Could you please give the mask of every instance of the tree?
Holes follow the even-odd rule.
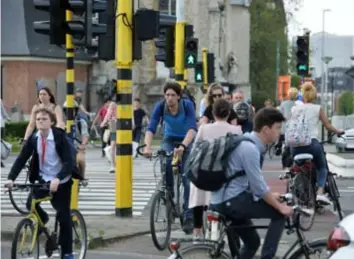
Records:
[[[345,92],[339,97],[338,102],[338,115],[350,115],[354,113],[354,94],[351,92]]]
[[[274,100],[275,96],[276,74],[276,51],[277,41],[280,41],[280,74],[289,74],[289,59],[293,54],[288,52],[289,48],[287,33],[287,23],[289,19],[292,19],[292,13],[302,0],[291,1],[291,8],[285,11],[285,9],[283,0],[253,0],[250,7],[251,19],[251,27],[250,31],[251,35],[250,50],[250,80],[252,91],[252,100],[257,107],[263,105],[264,100],[260,100],[260,97],[265,98],[269,98]],[[256,99],[259,103],[255,103]]]

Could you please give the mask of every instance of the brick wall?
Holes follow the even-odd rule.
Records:
[[[56,91],[55,81],[60,73],[65,73],[66,63],[62,62],[34,61],[2,61],[3,68],[3,100],[6,107],[10,108],[17,104],[19,104],[22,110],[25,114],[29,114],[37,99],[37,95],[35,85],[36,80],[44,79],[49,83],[54,95]],[[87,65],[75,64],[75,80],[79,80],[83,82],[87,82]]]

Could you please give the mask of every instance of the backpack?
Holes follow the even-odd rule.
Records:
[[[228,175],[227,165],[230,154],[238,147],[241,142],[246,141],[254,143],[252,140],[244,136],[235,135],[229,132],[227,135],[210,140],[203,139],[196,142],[192,149],[186,164],[186,174],[188,179],[198,188],[205,191],[218,191],[224,184],[228,184],[235,178],[245,175],[245,171],[236,171],[230,178]]]
[[[310,133],[309,127],[308,126],[308,122],[306,118],[306,110],[304,106],[298,106],[297,108],[293,110],[290,119],[288,120],[286,124],[285,137],[285,143],[286,145],[291,147],[306,146],[311,144],[311,140],[312,140]]]
[[[186,99],[191,101],[193,103],[195,111],[196,111],[196,100],[195,98],[186,87],[185,89],[183,89],[181,96],[182,99]]]
[[[243,122],[241,121],[246,121],[250,119],[251,111],[252,108],[245,102],[242,102],[235,104],[233,108],[237,116],[237,120]]]

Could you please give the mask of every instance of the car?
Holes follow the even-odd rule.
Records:
[[[354,128],[346,130],[345,129],[345,133],[342,136],[338,137],[336,141],[335,142],[336,149],[338,153],[339,153],[347,151],[354,151]]]
[[[329,236],[327,242],[327,249],[333,252],[329,258],[330,259],[345,259],[354,258],[354,212],[344,218],[332,231]]]

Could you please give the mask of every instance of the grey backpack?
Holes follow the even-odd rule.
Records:
[[[229,133],[225,136],[224,136],[210,140],[203,139],[196,142],[192,149],[186,164],[186,174],[189,180],[198,188],[205,191],[218,191],[224,184],[228,184],[229,182],[237,177],[245,175],[245,171],[239,171],[232,173],[230,177],[227,171],[228,160],[230,155],[238,146],[241,142],[246,141],[254,143],[252,140],[246,137],[232,134],[233,133]]]

